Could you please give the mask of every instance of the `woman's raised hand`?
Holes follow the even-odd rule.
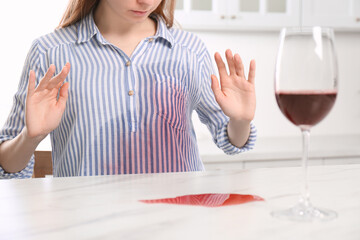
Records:
[[[26,124],[27,136],[31,138],[38,138],[43,139],[53,130],[58,126],[60,122],[65,109],[66,103],[68,96],[68,91],[69,83],[64,83],[65,80],[70,70],[70,63],[66,63],[60,73],[53,77],[55,70],[55,65],[50,65],[49,69],[36,88],[35,87],[35,72],[31,70],[29,76],[29,81],[26,102],[25,120]]]
[[[228,63],[229,73],[227,72],[226,67],[219,53],[215,53],[215,60],[218,68],[220,79],[220,87],[217,77],[214,75],[211,76],[212,82],[212,87],[216,100],[224,113],[231,119],[238,121],[244,121],[249,122],[254,119],[256,105],[255,86],[255,70],[256,68],[254,59],[251,62],[247,80],[244,74],[244,67],[241,59],[238,54],[233,55],[230,50],[226,50],[225,55]]]

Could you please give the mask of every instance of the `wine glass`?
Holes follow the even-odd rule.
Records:
[[[280,44],[276,61],[275,78],[275,94],[278,105],[281,111],[291,123],[299,127],[302,133],[303,141],[303,146],[302,163],[304,182],[303,190],[299,200],[296,205],[289,209],[271,212],[272,216],[297,221],[312,221],[316,220],[323,221],[331,220],[337,217],[337,213],[331,210],[316,208],[310,202],[308,186],[307,173],[308,152],[310,133],[310,129],[324,118],[329,113],[335,102],[338,90],[338,78],[337,59],[334,44],[334,31],[330,28],[313,27],[311,28],[283,28],[280,35]]]

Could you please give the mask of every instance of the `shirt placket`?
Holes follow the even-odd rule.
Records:
[[[136,101],[138,101],[137,90],[136,92],[138,82],[135,62],[137,58],[141,57],[146,51],[149,46],[154,42],[155,38],[151,37],[141,42],[137,48],[134,51],[131,59],[127,58],[125,65],[127,70],[127,79],[129,79],[128,84],[128,88],[127,92],[129,100],[129,119],[131,132],[136,132],[138,129],[139,115]]]
[[[136,82],[135,78],[136,74],[134,69],[135,67],[131,59],[127,59],[125,64],[126,68],[126,75],[128,80],[128,84],[127,95],[129,106],[128,104],[129,118],[129,125],[131,132],[136,132],[138,123],[137,119],[136,102],[136,95],[135,86]]]

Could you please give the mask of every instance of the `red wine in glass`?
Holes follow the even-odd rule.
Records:
[[[306,126],[310,127],[315,125],[321,121],[329,113],[333,106],[335,102],[337,94],[337,90],[331,90],[327,91],[280,91],[276,93],[276,99],[280,109],[285,116],[296,126]]]

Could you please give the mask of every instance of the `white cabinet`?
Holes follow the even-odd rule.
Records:
[[[226,155],[219,149],[215,148],[214,144],[210,140],[206,140],[199,141],[199,147],[200,155],[204,163],[206,170],[227,169],[247,169],[269,167],[300,167],[302,150],[301,137],[296,136],[292,137],[263,137],[258,138],[254,150],[236,155]],[[312,136],[309,151],[309,160],[308,164],[312,166],[344,164],[360,164],[360,135],[339,135],[317,136]]]
[[[175,18],[180,24],[182,28],[187,29],[212,29],[210,30],[220,29],[224,26],[223,17],[226,11],[226,4],[219,0],[177,0],[176,3]]]
[[[360,29],[360,0],[304,0],[303,5],[303,25],[306,26],[314,26],[312,25],[327,26],[333,27],[341,30],[352,29]]]
[[[328,26],[333,27],[338,30],[360,30],[360,0],[177,0],[177,4],[175,13],[175,17],[183,28],[189,30],[278,30],[283,27],[290,26]]]
[[[278,29],[283,26],[292,26],[297,24],[299,20],[299,0],[178,0],[175,15],[175,17],[184,29],[197,30],[204,30],[208,29],[215,30],[236,30],[243,29],[251,30]]]
[[[298,24],[299,20],[299,0],[233,0],[228,2],[228,8],[227,15],[231,17],[228,23],[230,27],[249,30],[253,30],[264,29],[269,30],[278,29],[285,26],[293,26]]]
[[[217,170],[240,169],[249,169],[260,168],[283,167],[301,167],[301,161],[300,156],[295,159],[265,159],[267,160],[261,159],[255,159],[249,160],[235,161],[231,162],[227,161],[212,162],[204,161],[204,165],[206,170]],[[342,157],[310,158],[308,162],[309,166],[334,165],[355,164],[360,164],[360,156],[354,156],[352,157],[346,156]]]

